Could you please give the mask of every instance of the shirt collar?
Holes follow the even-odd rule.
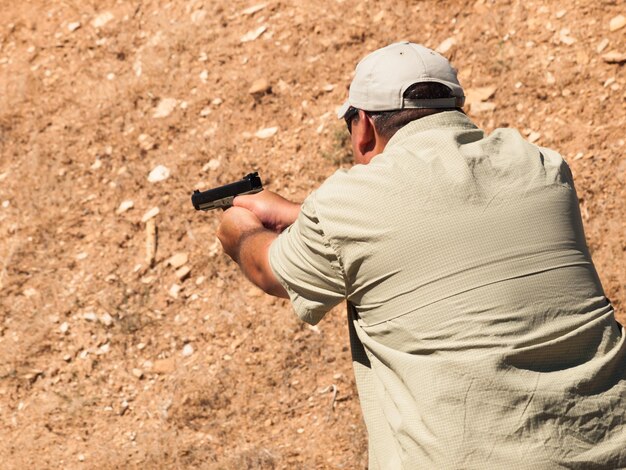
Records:
[[[446,111],[431,115],[412,121],[403,127],[394,134],[387,144],[387,146],[394,145],[408,137],[415,134],[435,129],[454,129],[475,130],[479,129],[465,114],[459,111]]]

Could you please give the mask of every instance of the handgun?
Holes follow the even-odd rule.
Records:
[[[233,199],[237,196],[241,195],[252,194],[259,192],[263,189],[262,183],[257,171],[247,175],[239,181],[205,191],[195,190],[191,198],[194,209],[206,211],[219,208],[226,209],[232,206]]]

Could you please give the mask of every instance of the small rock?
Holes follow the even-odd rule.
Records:
[[[174,98],[165,98],[160,101],[158,105],[153,114],[153,118],[164,118],[168,116],[173,112],[179,102]]]
[[[23,294],[27,297],[33,297],[38,294],[38,291],[35,289],[31,287],[24,289]]]
[[[97,170],[101,168],[103,164],[102,165],[102,160],[98,158],[98,160],[97,158],[93,164],[92,164],[90,168],[93,170]]]
[[[211,105],[215,106],[216,107],[220,106],[223,102],[223,99],[218,97],[216,98],[215,98],[211,101]]]
[[[188,266],[184,266],[176,270],[175,274],[177,278],[181,281],[185,280],[189,277],[191,270]]]
[[[143,370],[142,370],[138,368],[134,368],[132,369],[132,373],[136,378],[140,379],[143,378],[144,374]]]
[[[616,31],[626,26],[626,17],[622,15],[618,15],[610,20],[609,26],[609,30],[612,32]]]
[[[253,41],[257,39],[267,30],[267,26],[263,25],[254,30],[248,32],[243,36],[241,37],[240,41],[243,43],[249,42]]]
[[[206,117],[212,113],[212,109],[211,108],[207,106],[208,107],[204,107],[200,112],[200,116],[202,117]]]
[[[537,132],[531,132],[529,136],[528,137],[528,141],[531,143],[533,143],[537,141],[541,138],[541,134]]]
[[[570,29],[566,28],[560,30],[559,35],[559,41],[564,44],[569,45],[573,45],[576,41],[576,39],[570,36]]]
[[[137,344],[136,347],[138,350],[142,350],[145,349],[146,345],[145,343],[141,342]]]
[[[2,207],[4,208],[8,208],[10,205],[10,201],[8,200],[4,200],[2,203]]]
[[[85,460],[85,456],[83,454],[79,454],[78,457],[78,459],[80,462],[84,462]]]
[[[271,128],[266,128],[258,130],[254,135],[258,138],[263,139],[265,139],[273,137],[278,131],[278,127],[269,127]]]
[[[69,324],[66,322],[64,322],[60,325],[59,330],[62,334],[64,334],[68,333],[69,329]]]
[[[322,89],[323,91],[328,92],[328,93],[333,91],[335,87],[333,84],[328,84],[322,87]]]
[[[100,28],[104,26],[109,22],[114,19],[114,15],[110,12],[104,12],[94,18],[94,19],[91,23],[94,28]]]
[[[267,3],[261,3],[263,4],[258,4],[247,8],[242,11],[242,15],[248,16],[253,15],[267,6]]]
[[[98,319],[97,315],[93,312],[90,311],[83,314],[83,319],[94,322],[98,320]]]
[[[151,150],[156,146],[156,142],[155,141],[150,135],[146,134],[142,134],[138,136],[138,141],[139,145],[142,150],[147,151]]]
[[[158,207],[153,207],[145,213],[142,217],[141,222],[144,223],[158,215],[160,211]]]
[[[129,404],[127,400],[123,400],[121,404],[119,414],[120,416],[124,415],[129,408]]]
[[[456,40],[452,37],[450,37],[441,42],[436,48],[435,51],[439,53],[440,54],[444,54],[448,52],[456,43]]]
[[[259,96],[271,92],[271,85],[265,78],[261,78],[254,81],[248,91],[248,93],[255,96]]]
[[[608,45],[609,44],[609,40],[606,38],[604,38],[598,45],[596,49],[597,53],[601,53]]]
[[[78,21],[74,22],[72,22],[68,24],[68,29],[70,32],[74,32],[75,31],[81,27],[81,23]]]
[[[173,268],[177,269],[185,265],[188,261],[188,254],[186,253],[181,252],[175,254],[169,258],[166,262],[167,265],[171,265]]]
[[[610,63],[621,63],[626,62],[626,53],[620,53],[616,51],[613,51],[602,55],[602,58],[605,62]]]
[[[188,357],[190,356],[194,353],[194,349],[192,345],[188,343],[186,344],[185,344],[182,350],[182,354],[184,357]]]
[[[79,260],[84,260],[88,257],[88,253],[84,252],[83,252],[76,254],[76,259]]]
[[[558,11],[557,11],[555,16],[556,16],[557,19],[561,19],[562,18],[567,14],[567,10],[560,10]]]
[[[158,165],[150,172],[148,177],[148,181],[152,183],[160,182],[165,180],[169,177],[171,173],[169,169],[163,165]]]
[[[168,293],[172,298],[177,299],[179,294],[181,290],[181,286],[177,284],[173,284],[170,288],[168,292]]]
[[[486,101],[494,96],[497,89],[494,85],[486,87],[470,88],[466,90],[466,102],[469,104]]]
[[[556,83],[556,79],[552,73],[551,72],[547,72],[546,78],[546,82],[548,85],[552,85]]]
[[[124,200],[116,210],[116,214],[119,215],[133,208],[134,206],[134,201],[132,200]]]
[[[220,167],[221,163],[222,162],[218,159],[212,159],[202,167],[202,171],[204,172],[209,171],[213,171]]]
[[[195,284],[199,286],[200,285],[206,280],[206,277],[204,276],[198,276],[200,277],[196,278]]]
[[[200,80],[204,83],[205,83],[208,81],[208,77],[209,75],[207,70],[203,70],[199,75]]]
[[[492,102],[476,102],[471,104],[471,112],[477,114],[479,114],[494,111],[496,108],[496,104]]]
[[[104,325],[108,327],[112,325],[113,323],[113,317],[107,312],[106,312],[99,317],[99,321]]]
[[[63,360],[66,362],[70,362],[72,358],[70,354],[66,354],[63,356]]]
[[[191,16],[191,20],[193,24],[198,24],[202,23],[205,19],[207,14],[206,11],[202,10],[198,10],[194,12],[193,12]]]

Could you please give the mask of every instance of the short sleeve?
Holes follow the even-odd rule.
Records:
[[[288,293],[295,311],[302,320],[313,325],[319,322],[328,311],[345,299],[345,284],[340,260],[326,238],[315,210],[313,195],[311,195],[302,206],[298,219],[277,238],[270,247],[269,258],[270,265],[275,276]]]

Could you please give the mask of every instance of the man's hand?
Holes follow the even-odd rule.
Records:
[[[225,211],[220,225],[217,231],[217,236],[222,244],[224,250],[234,261],[239,263],[242,242],[252,233],[263,231],[264,227],[260,220],[249,210],[238,207],[233,207]]]
[[[273,192],[264,190],[256,194],[239,196],[234,199],[233,206],[235,206],[247,209],[256,215],[264,227],[277,233],[279,233],[289,226],[294,223],[298,216],[300,209],[300,204],[294,203]]]
[[[271,243],[278,237],[276,233],[265,228],[257,216],[250,211],[241,207],[232,207],[225,211],[220,225],[217,231],[217,236],[226,252],[241,268],[244,274],[249,280],[268,294],[284,298],[288,298],[287,292],[278,281],[274,275],[269,264],[269,250]]]

